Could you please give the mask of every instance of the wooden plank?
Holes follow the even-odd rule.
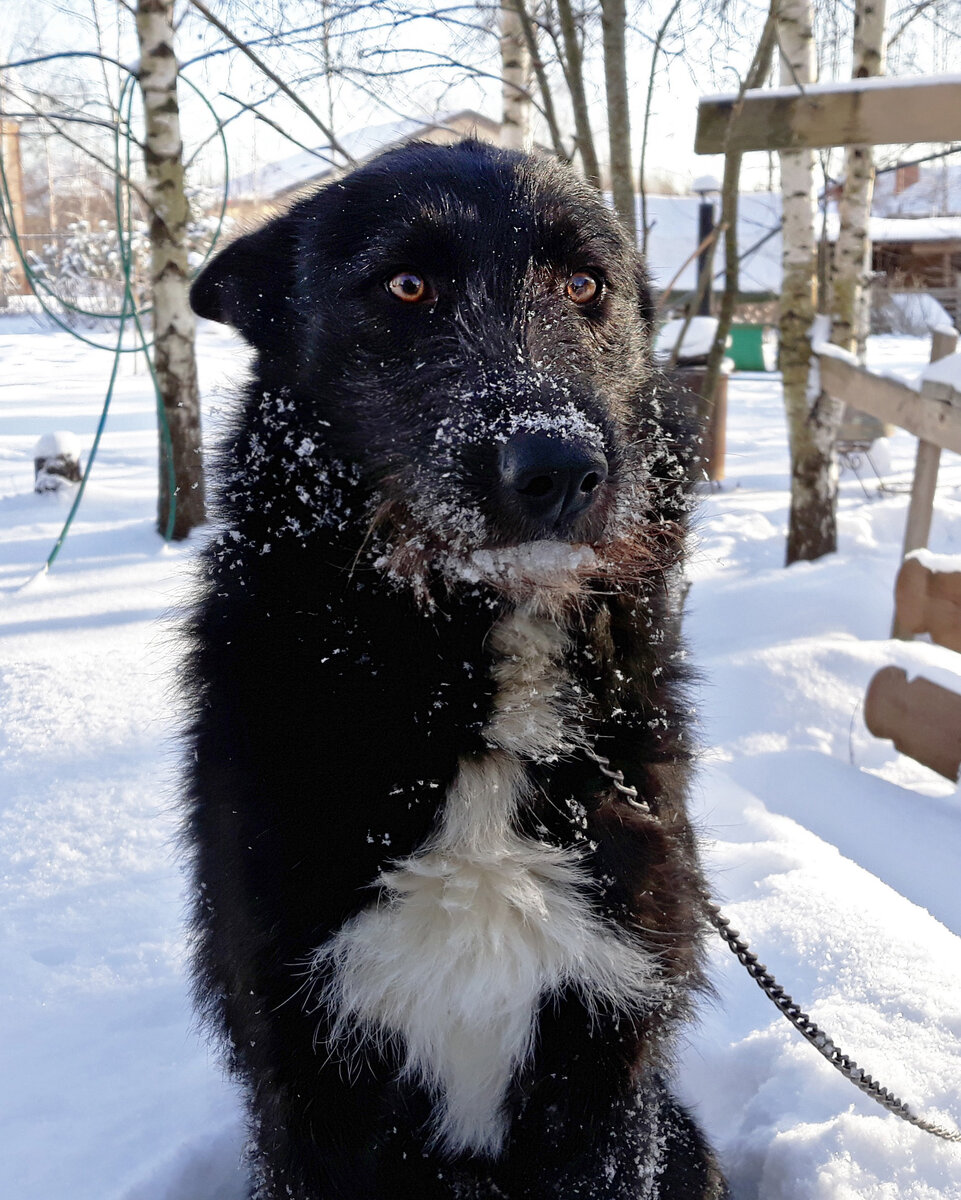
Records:
[[[902,557],[917,549],[926,547],[929,537],[942,448],[926,440],[919,439],[917,451],[914,477],[903,546]]]
[[[906,754],[947,778],[957,781],[961,765],[961,696],[919,676],[909,682],[905,670],[890,666],[880,670],[870,682],[865,700],[864,712],[866,725],[875,737],[892,740],[899,751]]]
[[[902,551],[902,559],[906,559],[913,550],[926,547],[930,533],[942,449],[928,440],[919,439],[916,456],[916,461]],[[935,362],[954,353],[957,348],[958,330],[932,330],[930,361]],[[892,633],[893,637],[909,641],[919,630],[909,629],[909,623],[902,616],[900,603],[897,599],[901,575],[896,589],[896,602]],[[915,577],[909,572],[910,579]],[[929,388],[926,395],[931,395]]]
[[[879,145],[920,142],[949,142],[961,138],[961,76],[943,77],[915,77],[909,80],[869,79],[807,87],[802,95],[797,89],[771,89],[746,92],[740,113],[732,123],[732,115],[738,103],[735,95],[704,97],[699,102],[695,150],[699,154],[830,147],[851,144]]]
[[[918,242],[910,243],[908,247],[909,253],[917,257],[939,257],[945,253],[952,254],[961,252],[961,240],[944,238],[936,241]],[[886,247],[892,244],[905,244],[882,241],[874,244],[882,245]]]
[[[819,356],[822,388],[830,395],[878,418],[901,427],[922,439],[942,448],[961,454],[961,407],[928,398],[897,380],[875,375],[832,355]]]
[[[902,559],[914,550],[927,546],[931,523],[940,462],[941,448],[929,441],[919,439],[913,483],[902,552]],[[958,331],[952,330],[933,330],[930,357],[932,363],[953,354],[957,350]],[[951,403],[955,394],[953,388],[943,387],[942,393],[926,384],[922,390],[923,398]]]
[[[899,636],[909,639],[919,634],[928,633],[934,643],[961,654],[961,572],[928,569],[918,558],[907,558],[898,572],[895,588],[897,627],[905,632]]]

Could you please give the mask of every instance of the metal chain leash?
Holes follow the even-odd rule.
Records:
[[[750,949],[749,945],[715,904],[707,903],[707,914],[714,928],[765,994],[792,1025],[831,1065],[860,1090],[892,1113],[918,1128],[948,1142],[961,1143],[961,1132],[941,1126],[916,1114],[896,1095],[876,1081],[834,1043],[830,1037],[808,1016],[784,989]],[[637,789],[625,783],[623,772],[612,769],[608,759],[589,749],[587,753],[620,794],[632,805],[650,814],[650,807],[638,797]]]
[[[707,907],[709,919],[721,937],[762,990],[797,1031],[823,1055],[842,1075],[863,1092],[888,1110],[909,1123],[946,1141],[961,1143],[961,1132],[942,1127],[913,1113],[907,1104],[863,1071],[854,1060],[841,1050],[799,1006],[758,959],[716,905],[710,903]]]

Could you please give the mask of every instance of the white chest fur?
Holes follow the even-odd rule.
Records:
[[[334,1015],[335,1037],[398,1041],[406,1073],[422,1081],[435,1097],[434,1139],[447,1150],[496,1153],[504,1137],[503,1098],[514,1072],[532,1051],[536,1013],[546,998],[572,986],[591,1006],[645,1007],[657,989],[650,959],[623,935],[597,917],[585,898],[585,881],[575,853],[517,835],[512,819],[529,786],[524,759],[545,759],[571,748],[579,736],[560,663],[565,641],[558,629],[519,608],[492,632],[498,693],[486,733],[492,748],[482,756],[462,760],[446,800],[439,829],[421,852],[397,863],[381,879],[382,901],[358,914],[316,952],[315,969],[325,978],[324,999]]]

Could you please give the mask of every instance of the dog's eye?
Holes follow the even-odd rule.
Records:
[[[417,303],[433,299],[433,292],[426,280],[414,272],[404,271],[397,273],[386,282],[387,290],[398,299],[407,303]]]
[[[566,294],[576,305],[587,305],[599,298],[602,291],[602,284],[595,276],[587,272],[576,272],[568,279],[566,287]]]

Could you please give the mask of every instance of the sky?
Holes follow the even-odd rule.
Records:
[[[471,8],[450,10],[461,24],[453,31],[425,19],[382,25],[334,43],[331,52],[345,73],[332,84],[295,82],[303,71],[321,60],[315,35],[280,53],[257,44],[266,4],[252,18],[242,3],[211,0],[213,10],[270,62],[320,116],[342,133],[402,116],[423,118],[470,107],[498,120],[501,106],[496,40],[492,32],[463,27],[485,21]],[[721,17],[690,0],[683,0],[663,44],[652,99],[647,157],[648,177],[654,188],[687,191],[694,177],[722,174],[722,159],[693,154],[698,96],[735,90],[749,59],[767,7],[758,0],[712,0]],[[297,141],[314,148],[325,140],[319,129],[284,96],[276,96],[262,108],[268,122],[243,113],[242,104],[255,104],[277,89],[238,53],[200,57],[225,46],[222,37],[184,4],[177,48],[188,80],[201,90],[227,125],[231,175],[241,175],[298,151]],[[131,65],[137,58],[131,23],[112,0],[0,0],[0,61],[28,52],[96,46],[95,13],[99,14],[104,50]],[[957,44],[950,22],[958,0],[939,0],[898,41],[891,67],[903,73],[950,70]],[[673,0],[648,0],[636,10],[628,55],[635,165],[639,157],[653,38],[674,5]],[[846,76],[851,47],[848,9],[828,4],[820,31],[821,77]],[[603,83],[597,31],[586,47],[585,78],[602,157],[605,145]],[[183,126],[189,152],[212,132],[210,113],[187,86],[182,92]],[[777,183],[776,169],[766,153],[745,156],[741,186],[764,190]],[[55,99],[70,92],[69,80],[78,68],[71,62],[46,70],[45,83]],[[281,7],[288,27],[317,20],[318,5],[286,0]],[[222,156],[214,150],[198,160],[197,182],[216,183],[223,177]],[[390,78],[356,80],[359,69],[403,72]],[[102,82],[94,72],[87,111],[103,113],[93,94]],[[475,75],[450,64],[468,59],[482,72]],[[109,68],[106,75],[115,91],[118,73]],[[546,143],[547,131],[539,125],[534,136]],[[572,122],[561,106],[561,119],[569,131]]]

